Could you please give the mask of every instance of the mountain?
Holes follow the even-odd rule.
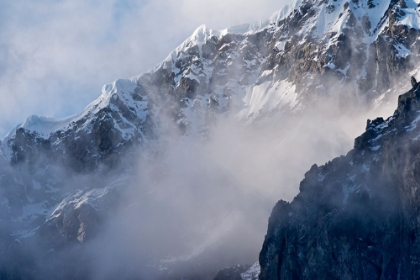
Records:
[[[349,107],[353,102],[357,106],[377,106],[389,95],[388,90],[397,84],[400,77],[413,69],[420,50],[419,31],[418,3],[414,1],[327,1],[303,1],[299,0],[275,14],[267,21],[215,31],[202,26],[189,38],[152,71],[128,80],[119,80],[103,87],[101,96],[78,115],[60,120],[31,116],[8,135],[3,141],[4,153],[12,164],[25,162],[36,156],[39,150],[46,150],[53,158],[61,160],[77,171],[88,171],[96,169],[100,163],[112,166],[125,148],[135,143],[142,145],[150,139],[154,139],[170,128],[161,127],[162,119],[170,119],[181,133],[204,134],[215,114],[231,112],[246,121],[257,121],[273,114],[301,112],[335,93],[334,98],[339,105]],[[339,86],[342,90],[334,90]]]
[[[300,192],[291,203],[280,200],[274,208],[270,218],[268,230],[260,256],[261,272],[260,279],[419,279],[419,238],[420,228],[418,220],[419,214],[419,154],[420,150],[419,139],[420,131],[418,126],[420,107],[420,83],[414,83],[413,89],[398,97],[398,109],[389,119],[378,118],[372,121],[368,120],[366,130],[360,137],[356,138],[354,148],[347,155],[336,158],[322,166],[314,165],[306,174],[300,185]]]
[[[146,238],[160,236],[160,244],[141,247],[149,259],[138,261],[134,256],[116,264],[118,277],[137,277],[136,264],[142,263],[145,270],[156,270],[165,275],[180,275],[185,271],[202,272],[208,278],[224,266],[254,262],[259,244],[237,239],[236,231],[251,239],[265,227],[266,208],[274,202],[274,196],[263,191],[268,184],[277,185],[296,181],[309,162],[322,161],[345,150],[347,122],[355,124],[372,111],[383,110],[401,89],[407,88],[405,77],[418,74],[420,68],[416,66],[420,51],[419,3],[413,0],[326,1],[299,0],[284,8],[266,21],[238,26],[218,31],[201,26],[160,64],[148,72],[129,79],[121,79],[102,87],[102,94],[79,114],[61,120],[32,115],[0,141],[0,202],[2,231],[0,276],[9,277],[40,277],[62,278],[65,273],[95,278],[89,268],[90,262],[105,256],[87,256],[99,244],[126,244],[119,237],[139,230],[136,223],[147,224],[151,232],[141,232]],[[267,164],[270,155],[282,159],[271,168]],[[150,223],[148,212],[156,212],[161,215]],[[223,249],[229,249],[224,258],[214,256]],[[179,223],[178,227],[169,224],[164,218]],[[24,270],[15,263],[26,263]],[[122,233],[112,231],[119,227],[123,228]],[[170,239],[163,234],[173,231]],[[38,262],[39,256],[48,261]],[[237,133],[238,127],[246,132]],[[122,254],[115,245],[114,251]],[[65,267],[71,261],[73,267]]]

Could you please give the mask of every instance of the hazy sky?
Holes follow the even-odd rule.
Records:
[[[282,0],[117,0],[45,0],[41,1],[21,0],[0,1],[0,135],[5,135],[9,130],[32,114],[55,117],[64,117],[79,112],[90,102],[100,95],[102,85],[117,79],[136,75],[148,70],[160,62],[201,24],[206,24],[209,28],[220,29],[233,25],[265,19],[283,6]]]

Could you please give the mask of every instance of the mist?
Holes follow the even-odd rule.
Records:
[[[356,102],[344,110],[337,106],[337,94],[321,99],[314,107],[303,112],[287,114],[280,113],[258,122],[247,123],[238,118],[237,112],[219,116],[202,139],[183,134],[176,130],[169,130],[161,137],[158,153],[151,149],[139,148],[131,153],[134,157],[126,156],[119,167],[108,173],[99,168],[98,172],[82,175],[54,166],[29,174],[23,170],[14,177],[20,176],[30,184],[31,180],[55,179],[60,190],[54,197],[61,197],[77,205],[86,199],[82,196],[71,196],[78,191],[87,192],[111,187],[112,191],[99,197],[101,219],[88,216],[87,220],[96,227],[81,244],[71,243],[66,245],[59,236],[60,228],[41,230],[23,250],[24,260],[31,265],[25,267],[33,279],[42,275],[48,279],[72,277],[77,275],[91,279],[174,279],[181,277],[212,279],[221,268],[239,264],[252,264],[257,262],[267,228],[268,221],[272,208],[279,199],[291,201],[299,191],[299,183],[313,164],[321,165],[335,157],[345,154],[352,149],[354,138],[363,132],[368,118],[372,118],[380,111],[370,112]],[[29,201],[36,198],[36,192],[25,187],[21,189]],[[18,256],[4,262],[6,267],[14,267],[17,259],[22,263],[22,257]],[[391,115],[392,110],[383,105],[380,112]],[[161,118],[170,127],[174,120]],[[14,230],[2,224],[2,231]],[[45,240],[50,233],[54,237]],[[60,205],[49,205],[54,209]]]
[[[193,33],[196,28],[205,23],[209,28],[222,29],[234,25],[266,19],[273,13],[283,7],[285,1],[263,0],[231,1],[194,1],[190,0],[174,1],[123,0],[91,1],[55,1],[51,0],[39,1],[17,0],[19,1],[1,1],[0,6],[0,95],[2,99],[0,106],[0,135],[4,136],[13,128],[32,114],[50,117],[61,118],[78,113],[89,103],[98,97],[102,86],[118,78],[129,77],[148,71],[161,61],[174,49]]]
[[[106,279],[111,275],[139,275],[145,279],[166,279],[168,271],[171,277],[193,277],[198,274],[205,279],[212,279],[219,269],[238,264],[251,264],[256,263],[267,228],[268,218],[275,203],[280,199],[291,201],[299,191],[299,182],[314,163],[321,165],[335,157],[345,154],[352,149],[354,138],[363,132],[369,114],[360,108],[356,117],[349,112],[356,112],[356,108],[349,108],[348,113],[340,113],[333,101],[325,99],[320,106],[331,109],[327,111],[316,108],[299,116],[273,118],[263,123],[248,125],[238,121],[234,116],[219,119],[217,123],[210,128],[209,137],[201,141],[191,137],[166,136],[164,145],[161,156],[144,155],[137,163],[134,176],[123,192],[118,209],[91,245],[91,254],[94,279]]]
[[[321,98],[310,108],[290,113],[282,112],[249,124],[239,117],[236,111],[218,116],[203,137],[195,137],[169,129],[159,140],[159,151],[138,147],[123,159],[120,166],[113,171],[100,168],[98,172],[82,175],[63,169],[59,166],[43,168],[32,173],[19,170],[10,177],[10,181],[22,176],[25,185],[30,185],[34,177],[41,182],[54,178],[54,199],[80,205],[87,201],[83,195],[92,191],[110,189],[98,198],[97,213],[90,208],[81,214],[69,214],[57,223],[49,221],[55,231],[50,241],[51,228],[42,227],[22,253],[4,262],[5,267],[14,267],[23,260],[30,264],[25,271],[32,278],[77,277],[93,279],[171,279],[182,277],[212,279],[219,269],[238,264],[252,264],[257,262],[273,206],[280,199],[290,201],[299,193],[299,184],[313,164],[321,165],[336,157],[347,153],[353,147],[354,139],[364,131],[367,119],[391,115],[395,107],[393,100],[398,95],[390,93],[391,101],[373,110],[362,105],[364,101],[352,96],[345,109],[339,106],[339,98],[355,88],[339,87],[327,97]],[[151,2],[111,1],[87,3],[82,1],[53,3],[49,1],[40,5],[23,1],[0,5],[20,15],[15,19],[2,19],[9,42],[0,42],[4,52],[0,60],[8,60],[0,75],[0,94],[5,98],[0,108],[0,126],[6,131],[31,113],[59,117],[76,113],[97,96],[102,85],[119,77],[127,77],[149,70],[203,23],[215,29],[265,18],[282,6],[283,2],[268,0],[258,6],[256,1],[156,1]],[[79,229],[73,223],[75,218],[83,214],[96,227],[85,238],[78,239]],[[36,200],[37,192],[23,186],[19,190],[28,201]],[[64,244],[61,230],[64,225],[72,229],[72,243]],[[160,116],[164,126],[172,127],[174,120]],[[0,228],[6,232],[12,231],[4,221]],[[51,202],[50,209],[59,209],[61,203]],[[4,196],[4,190],[0,189],[0,196]]]

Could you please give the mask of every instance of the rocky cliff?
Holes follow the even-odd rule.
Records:
[[[302,128],[295,123],[302,122],[301,115],[319,116],[321,112],[339,112],[343,115],[351,116],[385,104],[395,88],[400,86],[399,77],[417,68],[415,63],[419,57],[419,2],[413,0],[325,1],[297,0],[265,21],[233,27],[218,32],[202,26],[162,62],[150,71],[129,79],[121,79],[103,87],[101,96],[78,114],[59,120],[32,115],[0,141],[0,222],[8,226],[2,226],[1,256],[5,260],[16,254],[16,263],[26,259],[28,250],[36,244],[45,244],[39,254],[57,262],[66,251],[59,248],[81,248],[95,237],[118,203],[120,192],[127,184],[123,179],[134,175],[132,162],[144,154],[158,156],[164,153],[163,144],[167,140],[188,139],[193,144],[209,138],[209,128],[229,118],[239,124],[257,125],[268,119],[277,125],[270,131],[280,131],[278,142]],[[230,229],[230,220],[224,221],[224,216],[236,216],[236,209],[228,209],[232,215],[222,215],[221,221],[212,221],[215,233],[184,256],[176,256],[176,260],[190,260],[202,254],[206,260],[215,258],[202,253],[212,246],[227,247],[218,240]],[[45,267],[35,269],[37,260],[31,259],[25,267],[28,274],[45,269],[45,275],[51,272]],[[0,272],[18,277],[23,270],[5,265]],[[148,201],[153,184],[141,186]],[[255,209],[269,205],[254,197]],[[254,227],[241,220],[241,229]],[[377,144],[370,152],[381,151]],[[374,141],[383,141],[385,136]],[[254,221],[261,219],[254,215]],[[216,270],[222,267],[218,262]],[[80,261],[81,266],[88,262]]]
[[[417,125],[420,118],[420,83],[413,83],[413,88],[398,98],[398,107],[394,114],[386,120],[379,118],[367,123],[366,132],[356,139],[354,147],[347,155],[335,159],[322,166],[313,166],[306,174],[300,185],[300,192],[292,202],[279,201],[274,208],[270,218],[268,230],[260,256],[261,272],[260,279],[419,279],[420,238],[419,209],[420,169],[420,129]]]
[[[129,146],[147,146],[148,140],[164,139],[167,131],[178,130],[181,135],[206,135],[207,128],[221,115],[232,114],[244,121],[253,122],[280,114],[285,120],[291,114],[304,112],[326,99],[331,100],[342,110],[351,112],[360,106],[368,109],[386,101],[392,87],[398,84],[399,77],[416,68],[414,62],[418,60],[420,49],[420,37],[419,3],[413,0],[406,1],[400,0],[339,1],[297,0],[265,21],[238,26],[219,31],[212,30],[202,26],[153,70],[128,80],[119,80],[103,87],[101,96],[77,115],[61,120],[32,116],[10,133],[2,142],[3,153],[12,165],[34,162],[41,154],[47,154],[48,160],[63,164],[78,172],[90,172],[102,166],[114,167]]]

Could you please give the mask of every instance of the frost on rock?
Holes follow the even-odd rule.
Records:
[[[261,268],[258,262],[253,265],[245,272],[241,274],[242,279],[245,280],[257,280],[260,273]]]

